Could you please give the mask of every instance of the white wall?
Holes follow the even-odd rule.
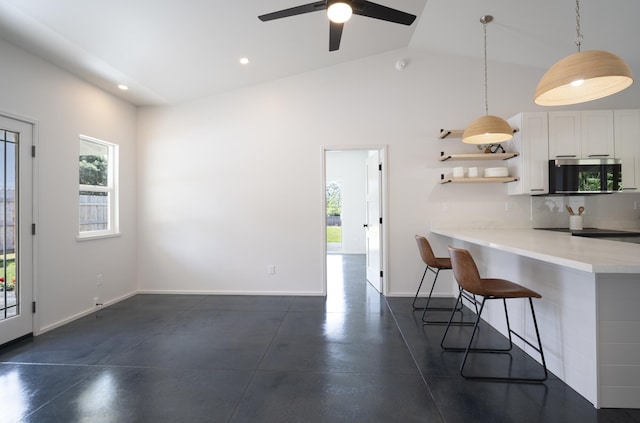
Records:
[[[363,225],[366,221],[366,170],[365,166],[368,155],[368,150],[344,150],[340,151],[327,151],[326,156],[326,180],[338,180],[342,182],[343,193],[342,198],[342,253],[349,254],[365,254],[366,241],[365,232]]]
[[[461,129],[484,112],[483,61],[410,50],[400,50],[325,69],[206,98],[173,107],[143,108],[139,114],[139,278],[141,290],[235,293],[321,294],[323,284],[322,148],[328,146],[353,146],[388,145],[388,207],[389,295],[411,295],[423,270],[413,235],[428,233],[432,224],[509,227],[530,225],[530,205],[528,197],[509,197],[503,184],[438,185],[439,174],[452,166],[438,161],[439,151],[477,151],[456,140],[437,140],[440,128]],[[490,113],[507,118],[521,111],[544,110],[533,104],[532,97],[537,81],[545,70],[491,63],[489,85]],[[611,98],[593,102],[581,108],[605,108],[640,107],[637,85]],[[400,72],[393,66],[399,58],[408,58],[409,66]],[[267,275],[267,264],[276,264],[276,275]],[[446,245],[435,244],[436,253],[446,253]]]
[[[93,297],[98,296],[106,303],[135,292],[136,246],[136,187],[135,183],[136,145],[136,111],[134,107],[7,43],[0,41],[0,56],[2,60],[2,71],[0,81],[0,113],[7,113],[36,122],[38,154],[35,164],[37,191],[35,198],[37,233],[35,240],[36,257],[35,266],[37,310],[35,329],[37,333],[94,309]],[[120,226],[122,237],[80,242],[76,241],[78,226],[78,134],[83,134],[118,144],[120,148],[120,170],[121,192]],[[99,289],[96,282],[96,274],[104,274],[104,283]]]
[[[436,160],[440,151],[469,151],[460,141],[436,139],[440,128],[461,128],[484,112],[482,61],[405,49],[171,107],[136,109],[132,106],[1,40],[0,112],[34,121],[37,125],[36,195],[35,282],[38,310],[34,329],[41,332],[92,310],[94,295],[106,303],[140,291],[284,294],[321,294],[323,289],[323,256],[322,161],[323,147],[387,145],[389,256],[389,295],[411,295],[424,268],[418,258],[413,234],[427,234],[431,225],[506,226],[530,225],[529,198],[508,197],[504,185],[438,185],[439,174],[450,167]],[[79,133],[120,144],[121,237],[77,242],[77,161]],[[521,111],[541,110],[530,99],[542,70],[490,62],[490,112],[506,118]],[[640,108],[640,89],[637,83],[623,93],[573,109]],[[408,59],[409,66],[399,73],[393,65],[400,58]],[[267,264],[276,264],[276,275],[266,275]],[[104,274],[104,285],[96,287],[96,274]],[[436,253],[446,253],[446,245],[435,243]],[[612,206],[610,201],[593,200],[600,207]]]

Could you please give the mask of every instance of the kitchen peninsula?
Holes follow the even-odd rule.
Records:
[[[640,288],[640,245],[615,241],[572,236],[567,233],[529,229],[492,229],[488,230],[432,229],[444,244],[468,249],[475,258],[482,276],[510,279],[540,293],[542,297],[535,305],[544,350],[549,370],[599,408],[640,408]],[[512,326],[532,342],[535,333],[524,302],[513,301],[509,303]],[[504,315],[500,304],[493,304],[484,317],[492,326],[506,334]],[[528,352],[529,347],[520,342],[519,346]],[[518,306],[521,312],[513,313]]]

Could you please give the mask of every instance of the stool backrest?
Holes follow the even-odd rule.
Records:
[[[455,248],[449,246],[448,248],[451,260],[454,276],[458,284],[466,291],[473,294],[485,295],[485,289],[483,289],[481,278],[475,262],[468,250]]]
[[[425,264],[431,267],[438,267],[437,261],[432,249],[428,241],[425,237],[419,235],[415,235],[416,240],[421,257]]]

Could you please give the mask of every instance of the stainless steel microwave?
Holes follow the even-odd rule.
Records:
[[[614,159],[605,158],[601,159],[558,159],[549,161],[549,194],[582,194],[613,193],[621,190],[621,163],[619,159]]]

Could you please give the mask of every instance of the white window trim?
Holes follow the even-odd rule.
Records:
[[[78,215],[77,219],[78,225],[78,231],[77,240],[81,241],[114,237],[120,236],[119,225],[119,146],[99,139],[83,135],[79,135],[79,141],[88,141],[108,147],[109,162],[107,178],[107,186],[78,185],[78,193],[82,191],[107,192],[112,195],[108,195],[109,201],[108,205],[109,215],[109,228],[105,230],[85,231],[80,233],[79,228],[80,218],[78,209]]]

